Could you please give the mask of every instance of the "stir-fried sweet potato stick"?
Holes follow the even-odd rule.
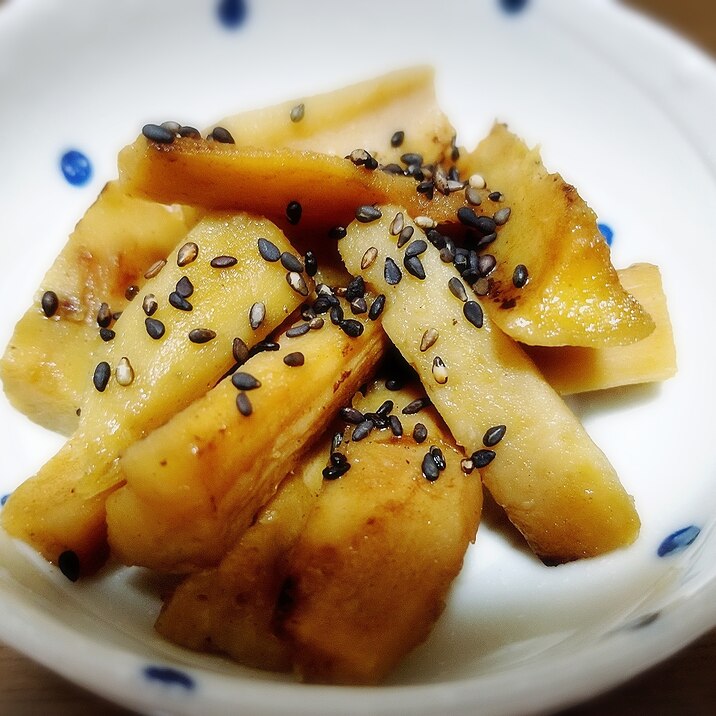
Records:
[[[116,337],[95,353],[96,367],[86,380],[95,387],[86,394],[79,428],[58,454],[13,493],[1,515],[6,531],[27,541],[53,562],[65,551],[78,554],[83,570],[91,570],[101,559],[105,534],[104,509],[105,494],[121,484],[117,458],[124,449],[162,424],[208,390],[236,362],[231,350],[236,337],[249,347],[263,338],[299,305],[312,286],[312,280],[261,257],[256,243],[259,237],[270,239],[277,253],[293,251],[283,234],[268,221],[239,214],[204,217],[176,248],[159,274],[146,282],[137,298],[129,304],[115,325]]]
[[[362,276],[374,290],[386,296],[382,322],[389,337],[418,372],[428,394],[460,445],[466,447],[486,486],[535,551],[546,562],[560,562],[600,554],[631,543],[637,536],[640,523],[632,502],[604,454],[593,443],[577,419],[547,383],[523,351],[484,314],[479,303],[468,295],[454,268],[441,260],[438,251],[423,239],[423,233],[414,226],[413,242],[399,248],[389,228],[398,208],[382,207],[383,216],[370,224],[354,222],[339,246],[349,272]],[[418,278],[417,263],[426,277]]]

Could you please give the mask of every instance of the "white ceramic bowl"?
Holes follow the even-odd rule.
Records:
[[[716,623],[715,469],[713,348],[711,280],[716,251],[709,209],[716,205],[716,71],[712,62],[677,38],[607,0],[579,2],[422,1],[327,3],[320,0],[221,2],[11,0],[0,7],[0,231],[5,271],[0,287],[3,310],[0,333],[3,345],[70,230],[106,180],[116,175],[116,153],[146,122],[175,116],[200,127],[232,112],[339,86],[401,66],[428,62],[436,67],[440,101],[458,129],[461,142],[471,147],[497,117],[542,150],[546,164],[575,183],[613,235],[613,262],[619,267],[642,259],[662,266],[679,356],[679,375],[665,384],[584,396],[572,403],[589,431],[612,461],[643,516],[643,530],[635,546],[599,559],[546,568],[488,519],[432,635],[383,687],[358,689],[306,686],[287,678],[241,668],[219,658],[188,653],[161,640],[151,628],[159,603],[150,579],[137,570],[110,568],[97,578],[73,585],[27,549],[0,534],[0,638],[82,686],[143,712],[189,714],[512,714],[550,710],[595,694],[661,660]],[[62,442],[15,414],[3,400],[0,489],[6,494],[41,465]]]

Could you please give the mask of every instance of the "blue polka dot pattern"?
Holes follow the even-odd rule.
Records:
[[[612,245],[614,233],[612,228],[607,224],[603,223],[599,223],[598,226],[599,230],[604,237],[608,245],[610,246]]]
[[[694,525],[689,526],[678,530],[671,534],[661,542],[657,551],[658,556],[662,557],[683,551],[685,549],[694,542],[700,533],[700,528]]]
[[[88,183],[92,175],[92,166],[87,156],[81,152],[73,149],[66,152],[62,155],[60,162],[60,168],[66,180],[73,186],[82,186]]]
[[[194,679],[186,673],[180,670],[170,667],[151,665],[144,668],[143,673],[145,678],[150,681],[155,681],[170,686],[177,686],[191,692],[196,686]]]
[[[223,26],[229,29],[235,29],[243,25],[246,19],[248,10],[246,0],[219,0],[217,9],[217,13],[219,20]]]
[[[503,11],[509,14],[516,14],[526,9],[529,3],[529,0],[499,0],[499,4]]]

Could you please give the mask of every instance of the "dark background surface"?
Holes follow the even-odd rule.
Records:
[[[679,654],[617,690],[563,713],[562,716],[632,716],[646,714],[657,716],[704,716],[716,713],[716,628]],[[70,716],[93,714],[112,716],[128,716],[129,712],[114,706],[85,692],[0,644],[0,713],[9,716]],[[716,2],[712,0],[625,0],[625,4],[632,6],[666,23],[716,57]]]

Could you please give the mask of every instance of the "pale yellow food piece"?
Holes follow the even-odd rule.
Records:
[[[655,322],[655,330],[647,337],[632,345],[603,348],[591,348],[571,346],[553,347],[527,346],[526,350],[550,384],[562,395],[613,388],[630,385],[663,381],[675,375],[677,370],[676,352],[666,299],[663,290],[659,268],[651,264],[639,263],[618,271],[620,282],[647,310]]]
[[[406,359],[416,368],[428,393],[459,444],[469,453],[482,448],[483,436],[490,426],[507,425],[506,437],[494,447],[496,458],[480,472],[486,486],[539,556],[550,563],[597,555],[629,544],[637,537],[640,522],[631,500],[606,457],[589,438],[586,431],[516,343],[498,329],[486,314],[482,328],[475,327],[463,316],[463,303],[450,292],[447,281],[458,275],[452,266],[442,262],[432,245],[421,257],[427,277],[423,282],[404,271],[402,280],[395,287],[385,283],[384,261],[390,255],[401,268],[404,249],[397,249],[395,238],[389,234],[389,225],[398,208],[383,206],[383,218],[370,224],[354,223],[338,246],[350,272],[363,276],[369,286],[387,296],[382,320],[384,329]],[[424,352],[419,349],[424,333],[431,328],[438,330],[438,340]],[[361,259],[370,246],[378,249],[378,259],[365,270],[360,270]],[[432,367],[436,358],[442,359],[446,373]],[[416,228],[415,238],[423,234]]]
[[[104,547],[104,494],[121,484],[117,457],[132,443],[157,428],[212,387],[233,364],[232,341],[237,336],[250,345],[264,337],[304,300],[286,283],[286,270],[277,262],[272,264],[259,257],[257,238],[266,237],[284,251],[293,250],[281,232],[268,221],[241,215],[205,217],[185,238],[199,246],[198,258],[184,267],[177,266],[179,244],[161,273],[146,283],[135,300],[129,304],[115,326],[117,337],[95,352],[94,360],[108,362],[113,374],[103,393],[92,388],[86,395],[79,428],[61,451],[12,494],[2,513],[3,526],[12,535],[26,540],[52,562],[65,550],[75,550],[86,570],[96,566]],[[152,293],[160,305],[153,317],[165,323],[166,333],[157,341],[147,334],[142,296]],[[196,288],[189,299],[194,309],[190,311],[179,310],[168,304],[168,297],[182,276],[187,276]],[[257,331],[249,326],[249,310],[254,302],[264,302],[267,316]],[[216,338],[200,345],[189,341],[188,332],[202,327],[216,332]],[[123,386],[115,372],[125,356],[133,369],[133,381]],[[210,260],[219,255],[235,255],[239,262],[226,270],[211,267]],[[92,371],[85,378],[92,386]]]
[[[87,385],[87,373],[92,370],[92,352],[101,345],[96,318],[101,303],[106,302],[113,312],[123,310],[128,302],[124,292],[131,286],[143,282],[143,275],[154,262],[164,257],[195,222],[196,212],[186,207],[162,205],[126,196],[115,181],[107,184],[95,202],[87,211],[46,274],[31,306],[17,324],[0,364],[0,375],[6,395],[13,406],[44,427],[69,435],[79,424],[78,414]],[[59,309],[53,317],[47,319],[40,306],[43,292],[53,290],[59,298]]]
[[[215,124],[230,131],[237,145],[273,148],[284,147],[301,150],[317,151],[342,157],[357,149],[365,149],[381,163],[400,163],[401,154],[410,152],[422,154],[425,164],[442,161],[449,155],[455,130],[436,103],[434,84],[434,70],[427,67],[414,67],[393,72],[330,92],[305,98],[298,98],[275,106],[226,117]],[[397,130],[404,131],[404,140],[398,147],[391,146],[391,138]],[[291,113],[302,104],[304,113],[299,121],[291,121]]]
[[[362,335],[354,339],[327,319],[323,328],[292,338],[280,338],[280,350],[259,353],[240,369],[260,381],[261,387],[245,392],[254,410],[248,417],[237,410],[237,388],[227,379],[144,439],[128,448],[120,461],[120,473],[126,484],[107,501],[107,520],[111,550],[121,561],[162,571],[185,572],[216,564],[247,528],[261,506],[267,502],[288,471],[298,465],[311,440],[322,433],[338,411],[371,374],[383,352],[385,337],[380,325],[367,320]],[[289,368],[283,361],[289,353],[302,352],[305,364]]]
[[[345,450],[351,469],[338,480],[326,483],[297,542],[287,558],[286,577],[276,616],[279,633],[290,642],[295,671],[305,680],[338,684],[374,684],[384,679],[399,661],[425,639],[443,609],[448,589],[461,568],[467,546],[475,537],[483,501],[479,474],[465,475],[460,467],[463,454],[434,410],[429,408],[412,417],[400,415],[400,410],[423,391],[410,387],[397,392],[378,387],[354,404],[362,411],[376,410],[384,400],[393,400],[404,427],[403,437],[394,437],[390,430],[375,430],[361,442],[350,442]],[[447,465],[435,482],[428,481],[422,474],[422,460],[431,445],[441,449]],[[410,434],[418,419],[428,428],[428,442],[417,444]]]
[[[215,568],[209,568],[186,577],[171,595],[167,597],[155,626],[158,632],[171,641],[193,650],[225,653],[243,665],[274,671],[289,671],[291,666],[288,644],[276,636],[273,627],[274,609],[284,577],[286,554],[298,537],[323,483],[322,469],[326,466],[331,440],[329,434],[314,446],[291,474],[280,485],[275,496],[259,513],[255,521]]]
[[[630,344],[646,337],[654,330],[654,321],[635,298],[622,288],[611,262],[609,249],[597,226],[596,216],[573,187],[565,182],[560,175],[547,173],[537,149],[532,150],[499,123],[471,154],[463,155],[459,164],[464,177],[476,172],[486,179],[489,189],[503,192],[505,201],[493,204],[493,212],[503,207],[511,207],[511,216],[487,251],[497,257],[497,267],[491,275],[489,296],[483,303],[492,320],[514,339],[530,345],[567,345],[600,347]],[[526,266],[530,278],[524,287],[516,288],[511,279],[518,264]]]

